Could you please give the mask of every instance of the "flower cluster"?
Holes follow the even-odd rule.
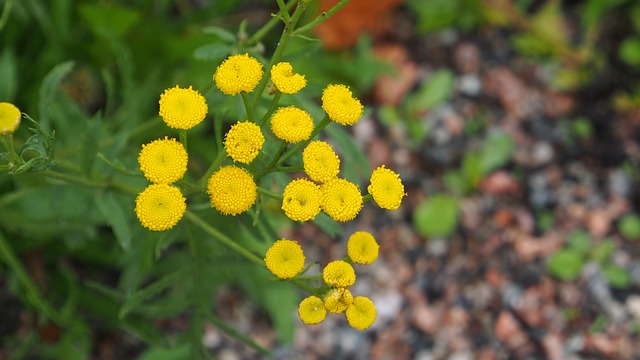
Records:
[[[317,324],[323,321],[326,317],[327,312],[338,314],[344,313],[349,324],[355,329],[364,330],[372,325],[376,317],[376,311],[375,306],[371,300],[362,296],[354,297],[349,288],[356,282],[356,275],[355,270],[351,263],[364,264],[371,264],[377,257],[379,247],[373,236],[369,233],[361,231],[352,234],[348,241],[347,249],[348,257],[344,260],[336,260],[329,263],[324,267],[321,277],[324,284],[316,293],[302,300],[299,305],[298,312],[301,321],[306,324]],[[285,239],[279,239],[267,250],[264,260],[266,266],[273,274],[282,279],[292,279],[301,274],[304,266],[305,257],[302,248],[296,241]]]

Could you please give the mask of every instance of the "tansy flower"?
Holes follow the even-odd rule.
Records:
[[[178,188],[165,184],[152,184],[137,196],[135,210],[137,216],[142,225],[146,228],[153,231],[163,231],[171,228],[176,225],[183,215],[186,209],[186,200]]]
[[[301,301],[298,308],[298,313],[300,318],[303,323],[310,325],[317,324],[323,321],[326,317],[326,311],[323,300],[316,296],[309,296]]]
[[[313,120],[307,112],[294,106],[280,107],[273,115],[271,118],[271,128],[275,136],[290,143],[296,143],[308,139],[313,131]]]
[[[183,145],[174,139],[170,139],[166,138],[155,140],[148,144],[144,144],[139,154],[138,161],[141,169],[145,177],[150,181],[154,183],[169,184],[174,182],[183,177],[187,169],[188,155]]]
[[[296,179],[289,183],[284,190],[283,196],[282,209],[289,218],[295,221],[304,221],[313,220],[320,210],[320,206],[322,194],[318,185],[308,180],[302,179]]]
[[[233,55],[224,60],[217,68],[213,78],[218,89],[227,95],[235,95],[243,91],[247,93],[252,92],[263,76],[263,69],[262,64],[258,62],[255,58],[249,56],[246,53],[241,55]]]
[[[352,327],[359,330],[364,330],[371,326],[374,322],[376,317],[376,308],[372,301],[366,297],[358,296],[353,299],[353,303],[346,309],[346,317],[349,324]]]
[[[273,244],[267,251],[264,259],[266,266],[273,274],[282,279],[290,279],[297,275],[304,268],[305,257],[302,248],[296,241],[285,239],[280,239]]]
[[[292,94],[296,93],[306,86],[306,80],[304,76],[293,72],[291,64],[287,62],[281,62],[271,67],[271,79],[278,90],[283,93],[288,94]]]
[[[358,186],[342,178],[337,178],[323,184],[321,188],[323,198],[321,205],[321,209],[325,211],[331,218],[337,221],[344,222],[352,220],[357,216],[362,207],[362,196]]]
[[[231,165],[221,168],[209,178],[208,182],[207,193],[209,194],[212,207],[226,215],[237,215],[249,209],[254,203],[256,199],[257,187],[252,176],[244,169]]]
[[[353,125],[361,118],[363,111],[363,107],[359,100],[353,97],[349,88],[343,85],[329,85],[324,90],[321,99],[322,103],[322,107],[332,121],[345,125]]]
[[[348,263],[342,260],[337,260],[329,263],[323,270],[323,278],[325,282],[328,286],[337,287],[347,287],[353,285],[355,281],[356,277],[355,272],[352,266]]]
[[[159,105],[160,109],[159,114],[167,125],[172,128],[188,130],[201,122],[207,116],[208,108],[205,99],[198,91],[193,90],[191,86],[188,89],[184,88],[180,88],[176,85],[174,88],[166,89],[160,98]]]
[[[14,105],[10,103],[6,102],[0,102],[0,135],[8,135],[13,133],[18,127],[20,123],[21,119],[21,113],[19,109]]]
[[[323,141],[318,140],[310,142],[303,151],[303,164],[305,172],[312,180],[323,183],[328,181],[337,177],[340,169],[340,160],[329,144]]]
[[[251,162],[259,153],[265,141],[264,137],[259,126],[253,123],[247,121],[245,122],[238,122],[232,126],[225,136],[224,145],[227,155],[229,156],[235,161],[247,164]]]
[[[405,196],[404,187],[398,174],[382,165],[373,171],[370,180],[370,184],[367,189],[368,193],[372,195],[374,201],[382,208],[392,210],[397,209],[400,205],[403,197]]]
[[[331,289],[325,294],[325,298],[324,305],[327,310],[333,313],[339,314],[345,311],[349,305],[351,305],[353,301],[353,297],[351,293],[348,289],[339,287]]]
[[[364,231],[357,231],[349,237],[347,245],[347,252],[348,256],[354,263],[363,264],[370,264],[378,258],[379,246],[372,234]]]

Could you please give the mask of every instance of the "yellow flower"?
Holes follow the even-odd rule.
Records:
[[[346,317],[349,324],[352,327],[359,330],[364,330],[371,326],[374,322],[376,317],[376,308],[372,301],[366,297],[358,296],[353,299],[353,303],[346,309]]]
[[[263,75],[262,64],[258,62],[255,58],[249,56],[245,54],[231,56],[224,60],[217,68],[213,78],[217,87],[226,95],[235,95],[243,91],[249,93],[257,86]]]
[[[305,258],[302,248],[296,241],[285,239],[280,239],[275,242],[267,251],[264,259],[266,266],[273,274],[282,279],[288,279],[292,278],[302,271],[304,266]]]
[[[166,138],[155,140],[148,144],[144,144],[139,154],[138,160],[141,169],[145,177],[150,181],[154,183],[169,184],[174,182],[183,177],[187,169],[188,155],[183,145],[176,140]]]
[[[303,151],[303,164],[305,172],[311,179],[317,182],[326,182],[337,177],[340,169],[340,160],[329,144],[323,141],[318,140],[310,142]]]
[[[296,93],[306,86],[306,80],[304,76],[293,72],[291,64],[287,62],[280,62],[272,67],[270,72],[271,74],[271,78],[277,89],[281,92],[287,94],[292,94]]]
[[[182,217],[186,209],[186,200],[178,188],[165,184],[152,184],[137,196],[135,210],[137,216],[142,225],[146,228],[153,231],[163,231],[174,227]]]
[[[353,97],[349,88],[343,85],[329,85],[324,89],[321,100],[322,100],[322,107],[332,121],[345,125],[353,125],[361,118],[363,111],[363,107],[359,100]]]
[[[259,126],[246,120],[245,122],[238,122],[232,126],[225,136],[224,144],[227,155],[231,157],[235,161],[247,164],[251,162],[259,153],[265,141],[264,137]]]
[[[319,297],[315,296],[309,296],[301,301],[298,308],[298,313],[300,318],[303,323],[311,325],[321,323],[326,317],[326,310],[323,301]]]
[[[252,176],[244,169],[231,165],[221,168],[209,178],[208,182],[207,193],[209,194],[212,207],[226,215],[237,215],[249,209],[255,203],[257,192],[257,187]]]
[[[295,221],[304,221],[313,220],[320,210],[320,206],[322,194],[318,185],[308,180],[302,179],[296,179],[289,183],[284,190],[283,196],[282,209],[289,218]]]
[[[313,120],[307,112],[294,106],[280,107],[271,118],[271,128],[275,136],[290,143],[296,143],[308,139],[313,131]]]
[[[8,135],[13,133],[18,127],[20,123],[21,119],[21,113],[19,109],[14,105],[10,103],[6,102],[0,102],[0,135]]]
[[[159,114],[167,125],[172,128],[188,130],[203,121],[207,114],[208,108],[204,97],[197,91],[193,90],[191,86],[188,89],[184,88],[180,88],[176,85],[174,88],[166,89],[160,98],[159,105],[160,109]]]
[[[351,305],[353,301],[353,296],[349,290],[345,288],[340,287],[331,289],[325,294],[325,298],[324,305],[327,310],[333,313],[339,314],[345,311],[349,305]]]
[[[349,257],[354,263],[363,264],[370,264],[378,258],[379,246],[372,234],[364,231],[358,231],[353,233],[348,240],[347,247],[347,253]]]
[[[384,164],[373,171],[370,180],[370,184],[367,189],[368,193],[372,195],[374,201],[382,208],[392,210],[397,209],[400,205],[403,197],[405,196],[404,187],[398,174],[389,169],[386,169]]]
[[[325,282],[328,286],[335,287],[347,287],[353,285],[355,281],[356,277],[354,269],[350,264],[342,260],[337,260],[329,263],[323,270],[323,278]]]
[[[362,196],[358,186],[342,178],[337,178],[323,184],[321,188],[323,195],[323,199],[321,205],[321,209],[325,211],[331,218],[337,221],[344,222],[352,220],[357,216],[362,207]]]

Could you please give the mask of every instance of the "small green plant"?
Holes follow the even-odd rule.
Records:
[[[629,214],[622,217],[619,221],[618,225],[618,229],[621,235],[625,238],[631,240],[640,240],[640,217],[636,214]]]

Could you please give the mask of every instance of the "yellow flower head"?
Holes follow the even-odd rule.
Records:
[[[176,140],[166,138],[155,140],[148,144],[144,144],[139,154],[138,161],[141,169],[145,177],[150,181],[154,183],[167,184],[173,183],[183,177],[187,169],[188,155],[183,145]]]
[[[176,85],[174,88],[166,89],[160,98],[159,105],[160,109],[159,114],[167,125],[172,128],[188,130],[203,121],[207,114],[208,108],[204,97],[197,91],[193,90],[191,86],[188,89],[184,88],[180,88]]]
[[[246,120],[245,122],[238,122],[232,126],[225,136],[224,144],[227,155],[231,157],[235,161],[247,164],[251,162],[259,153],[265,141],[264,137],[259,126]]]
[[[302,271],[304,266],[305,258],[302,248],[296,241],[285,239],[280,239],[275,242],[267,251],[264,259],[266,266],[273,274],[282,279],[288,279],[292,278]]]
[[[367,189],[368,193],[372,195],[374,201],[382,208],[392,210],[397,209],[400,205],[403,197],[405,196],[404,187],[398,174],[382,165],[373,171],[370,180],[370,184]]]
[[[352,220],[357,216],[362,207],[362,196],[358,186],[342,178],[337,178],[323,184],[321,188],[323,195],[323,199],[321,205],[321,209],[325,211],[331,218],[337,221],[344,222]]]
[[[257,192],[257,186],[252,176],[244,169],[231,165],[221,168],[209,178],[207,192],[209,194],[212,207],[226,215],[237,215],[247,210],[255,203]]]
[[[301,301],[298,308],[298,313],[300,318],[303,323],[310,325],[317,324],[323,321],[326,317],[326,311],[323,300],[316,296],[309,296]]]
[[[329,263],[323,270],[323,278],[325,282],[328,286],[335,287],[347,287],[353,285],[355,281],[356,277],[354,269],[350,264],[342,260],[337,260]]]
[[[137,196],[135,210],[137,216],[142,225],[146,228],[153,231],[163,231],[174,227],[182,217],[186,209],[186,200],[178,188],[165,184],[152,184]]]
[[[361,118],[363,111],[363,106],[358,99],[354,98],[349,88],[343,85],[329,85],[324,89],[321,100],[322,102],[322,107],[332,121],[345,125],[353,125]]]
[[[19,109],[14,105],[10,103],[6,102],[0,102],[0,135],[8,135],[13,133],[18,127],[20,123],[21,119],[21,113]]]
[[[271,128],[275,136],[290,143],[296,143],[308,139],[313,131],[313,120],[307,112],[294,106],[287,106],[278,109],[271,118]]]
[[[352,304],[353,300],[353,296],[348,289],[339,287],[331,289],[325,294],[325,298],[324,305],[327,310],[333,313],[339,314],[343,312]]]
[[[317,140],[310,142],[303,151],[303,164],[305,172],[312,180],[323,183],[328,181],[337,177],[340,169],[340,160],[332,148],[331,145],[323,141]]]
[[[217,68],[213,78],[218,89],[227,95],[235,95],[243,91],[247,93],[251,92],[257,86],[263,75],[263,68],[262,64],[252,57],[245,53],[245,54],[231,56],[224,60]]]
[[[272,67],[270,72],[271,74],[271,79],[279,91],[286,94],[292,94],[296,93],[306,86],[306,81],[305,76],[293,72],[291,64],[287,62],[280,62]]]
[[[352,327],[359,330],[364,330],[371,326],[374,322],[376,317],[376,308],[372,301],[366,297],[358,296],[353,299],[353,303],[346,309],[346,317],[349,324]]]
[[[357,231],[350,236],[347,245],[347,253],[349,257],[354,263],[363,264],[370,264],[377,259],[379,251],[379,246],[372,234],[364,231]]]
[[[304,221],[313,220],[320,210],[322,194],[318,185],[306,179],[296,179],[289,183],[284,190],[283,196],[282,209],[289,218],[295,221]]]

